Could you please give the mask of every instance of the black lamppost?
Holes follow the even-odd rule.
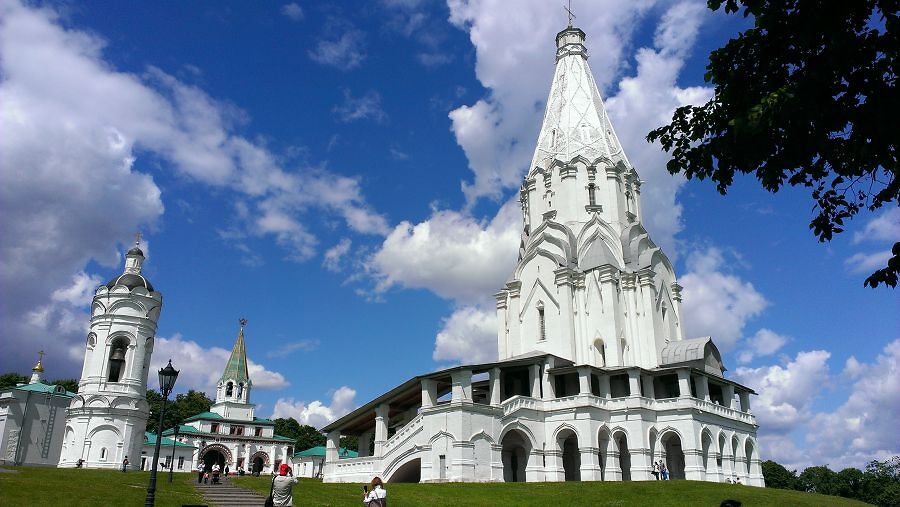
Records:
[[[176,422],[174,435],[173,435],[172,458],[170,463],[170,467],[169,482],[172,483],[173,481],[173,475],[175,459],[175,455],[177,442],[178,433],[180,428],[180,423]]]
[[[163,401],[160,413],[158,426],[156,434],[156,441],[152,464],[150,480],[147,491],[145,507],[153,507],[155,502],[155,495],[158,463],[160,451],[161,439],[161,432],[167,399],[173,388],[179,372],[173,368],[170,360],[166,367],[159,370],[159,380],[160,390],[163,396]]]

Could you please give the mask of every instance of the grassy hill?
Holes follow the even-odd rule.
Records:
[[[532,505],[562,507],[583,505],[600,506],[717,506],[726,498],[740,500],[744,506],[859,506],[867,504],[837,497],[744,486],[685,481],[606,483],[595,482],[575,483],[453,484],[388,484],[388,489],[391,507],[421,506],[436,507],[445,505],[464,506],[513,506]],[[4,467],[0,469],[0,506],[9,507],[44,505],[90,507],[143,505],[150,473],[46,468]],[[334,506],[361,505],[361,484],[324,484],[318,480],[302,479],[295,489],[295,505],[312,506]],[[193,474],[176,474],[173,484],[168,484],[168,473],[158,475],[156,505],[160,507],[176,507],[185,504],[205,504],[193,486]],[[247,477],[229,479],[236,484],[259,492],[264,496],[269,493],[269,478]]]
[[[689,481],[649,481],[645,482],[600,482],[477,484],[448,483],[444,484],[388,484],[387,488],[390,507],[422,506],[433,507],[446,505],[463,506],[518,506],[527,505],[564,507],[585,505],[596,506],[719,506],[722,500],[731,498],[741,501],[744,506],[863,506],[862,502],[836,497],[782,490]],[[295,505],[312,506],[330,506],[361,505],[362,486],[355,484],[324,484],[317,480],[302,479],[294,491]],[[232,479],[235,484],[269,495],[269,478],[241,477]]]

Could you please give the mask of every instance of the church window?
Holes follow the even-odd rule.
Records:
[[[229,397],[233,396],[233,382],[229,381],[226,385],[226,391],[225,395]]]
[[[182,470],[184,467],[184,456],[179,456],[178,460],[178,464],[177,466],[179,470]]]
[[[605,350],[605,345],[602,339],[597,338],[594,342],[595,360],[596,358],[596,366],[602,367],[606,367]]]
[[[588,190],[589,204],[592,206],[596,205],[595,188],[595,184],[591,183],[588,186]]]
[[[550,146],[551,148],[556,147],[556,146],[558,142],[558,132],[555,128],[551,130],[550,142]]]
[[[262,435],[262,428],[260,427],[256,427],[255,430],[255,436],[257,437],[261,437]]]
[[[217,423],[212,423],[211,426],[210,432],[213,433],[218,433],[219,429],[219,424]]]
[[[543,342],[546,338],[545,313],[543,304],[540,301],[538,304],[538,321],[539,333],[538,340]]]
[[[101,448],[100,455],[100,459],[101,461],[105,461],[107,452],[106,448]]]
[[[238,398],[242,398],[244,389],[244,383],[242,382],[238,384]]]
[[[110,348],[110,354],[108,368],[108,382],[119,382],[124,371],[125,367],[125,361],[127,345],[127,341],[120,338],[115,340],[114,340]]]

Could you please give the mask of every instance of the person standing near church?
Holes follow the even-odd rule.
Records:
[[[202,483],[205,471],[205,465],[204,461],[200,460],[197,467],[198,477],[198,484]]]
[[[276,507],[292,507],[292,486],[298,483],[298,479],[294,477],[291,468],[288,464],[284,463],[280,465],[278,475],[273,478],[272,487],[272,493],[273,505]]]
[[[128,457],[126,455],[122,463],[122,473],[127,472],[127,468],[129,463]]]

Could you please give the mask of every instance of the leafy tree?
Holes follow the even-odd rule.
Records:
[[[315,428],[309,425],[302,425],[300,428],[300,432],[297,436],[295,450],[300,451],[314,447],[326,445],[326,439],[325,435]]]
[[[0,375],[0,389],[4,389],[9,388],[16,387],[17,384],[22,383],[28,383],[29,377],[13,372],[9,372],[2,375]]]
[[[78,379],[58,379],[48,383],[52,385],[59,385],[63,386],[66,390],[70,392],[77,393],[78,389]]]
[[[200,391],[190,390],[185,393],[178,394],[175,399],[168,402],[164,416],[163,429],[168,429],[190,417],[209,410],[213,402],[206,394]],[[154,390],[147,390],[147,400],[150,407],[150,416],[147,423],[147,431],[156,432],[159,419],[159,412],[163,400],[161,394]]]
[[[865,480],[865,476],[863,472],[856,468],[849,467],[844,469],[837,473],[836,480],[836,490],[833,494],[848,498],[860,498],[861,491]]]
[[[340,440],[340,446],[345,449],[354,451],[358,451],[358,437],[353,435],[348,435],[346,436],[342,436]]]
[[[813,492],[826,495],[833,495],[837,494],[837,474],[826,466],[813,466],[805,469],[798,477],[798,485],[800,490],[808,492]]]
[[[900,204],[900,181],[897,177],[898,138],[894,125],[900,114],[900,93],[896,88],[900,0],[859,0],[836,2],[825,0],[708,0],[709,9],[735,14],[743,7],[743,17],[753,17],[754,26],[711,53],[705,80],[715,86],[714,97],[704,105],[677,108],[671,123],[648,133],[647,141],[658,141],[672,156],[666,167],[671,174],[683,173],[687,178],[711,179],[720,193],[725,194],[737,174],[754,174],[767,191],[776,192],[784,185],[809,187],[814,204],[810,228],[821,242],[844,230],[844,222],[864,210],[871,211]],[[895,287],[900,269],[900,242],[896,243],[888,265],[865,279],[865,285],[875,287],[882,283]]]
[[[293,418],[279,418],[274,420],[275,425],[274,430],[275,434],[291,438],[296,439],[300,431],[300,424]]]
[[[795,470],[790,471],[780,464],[771,460],[766,460],[761,463],[762,472],[764,477],[766,487],[792,490],[797,489],[797,475]]]

